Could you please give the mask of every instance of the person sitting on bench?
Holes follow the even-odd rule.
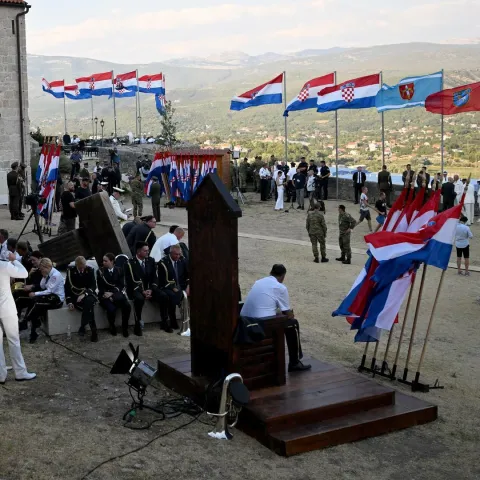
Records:
[[[286,323],[285,334],[289,355],[289,372],[304,371],[311,369],[311,365],[306,365],[301,362],[303,356],[300,341],[299,323],[294,317],[294,313],[290,306],[289,296],[287,287],[283,284],[287,271],[284,265],[276,264],[271,269],[270,276],[261,279],[256,282],[248,294],[239,316],[259,319],[273,317],[277,315],[277,310],[280,310],[288,319]]]
[[[68,268],[65,284],[65,291],[66,303],[71,312],[75,309],[82,311],[81,322],[81,326],[78,333],[81,337],[85,335],[85,327],[90,324],[91,332],[91,342],[98,342],[98,337],[94,314],[94,307],[97,302],[96,291],[96,283],[94,269],[88,266],[85,258],[80,256],[75,259],[75,266]]]
[[[115,256],[111,253],[106,253],[103,258],[103,268],[97,269],[97,281],[99,296],[99,301],[101,305],[106,311],[107,317],[110,327],[110,333],[114,336],[118,335],[115,323],[116,314],[117,310],[121,310],[122,314],[122,333],[125,338],[129,337],[128,327],[131,311],[131,306],[124,292],[125,288],[124,274],[123,270],[115,266]]]
[[[158,272],[159,288],[167,295],[169,300],[168,305],[169,322],[161,328],[170,333],[175,329],[179,329],[183,330],[183,324],[181,328],[177,325],[176,315],[176,307],[182,305],[185,301],[183,312],[188,312],[188,296],[189,292],[188,281],[188,269],[186,261],[182,256],[182,250],[179,244],[169,247],[169,254],[158,263]],[[189,321],[185,318],[182,318],[182,322]]]
[[[146,301],[154,300],[160,305],[161,326],[167,323],[167,317],[168,299],[165,293],[161,292],[158,287],[157,267],[153,259],[149,257],[149,245],[145,242],[137,242],[135,250],[136,254],[134,258],[129,260],[125,274],[128,297],[133,301],[134,307],[135,321],[134,334],[138,336],[142,336],[143,321],[141,320],[143,308]]]

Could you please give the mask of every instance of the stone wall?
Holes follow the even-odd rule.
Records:
[[[149,160],[153,162],[155,152],[158,147],[157,145],[134,145],[130,146],[118,146],[117,151],[121,161],[120,165],[122,174],[134,174],[136,171],[136,163],[139,157],[144,158],[146,154]],[[109,150],[113,147],[107,146],[109,147],[99,147],[99,151],[98,156],[101,163],[106,160],[110,160]]]
[[[12,6],[7,6],[3,3],[0,7],[0,128],[0,170],[9,172],[11,163],[22,160],[21,155],[21,124],[19,100],[18,75],[18,63],[16,45],[16,37],[13,27],[16,15],[22,11],[24,5]],[[25,152],[25,161],[28,173],[30,169],[30,154],[28,104],[28,85],[26,52],[25,17],[20,17],[22,80],[22,89],[24,97],[23,113],[25,138],[24,142]]]
[[[354,193],[353,180],[340,178],[338,180],[339,184],[338,195],[339,200],[354,201]],[[369,202],[371,203],[378,198],[379,194],[378,184],[375,182],[366,182],[366,186],[369,191]],[[329,199],[336,199],[336,178],[331,176],[329,183]],[[399,185],[393,185],[394,192],[391,196],[391,201],[393,202],[395,198],[399,195],[403,187]]]

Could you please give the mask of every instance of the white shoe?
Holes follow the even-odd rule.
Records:
[[[4,379],[0,379],[0,385],[1,385],[5,384],[6,380],[6,378]]]
[[[14,379],[17,381],[29,381],[34,379],[38,376],[37,375],[36,373],[32,373],[26,372],[22,377]]]

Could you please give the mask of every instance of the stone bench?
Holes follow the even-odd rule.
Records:
[[[71,311],[65,306],[59,309],[48,311],[46,322],[43,324],[43,328],[49,336],[67,334],[69,324],[71,333],[76,333],[79,329],[81,325],[81,312],[77,310]],[[147,301],[143,309],[142,318],[145,324],[156,323],[160,323],[160,313],[158,305]],[[96,325],[98,330],[108,329],[109,325],[105,311],[98,303],[94,308]],[[117,311],[116,323],[117,327],[121,326],[121,312]],[[133,305],[131,301],[132,311],[130,318],[129,324],[134,325]]]

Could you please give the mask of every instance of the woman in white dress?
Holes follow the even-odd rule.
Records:
[[[284,176],[282,175],[282,171],[277,171],[277,175],[275,179],[277,190],[278,197],[276,202],[275,209],[277,211],[283,210],[284,206]]]
[[[470,183],[466,192],[464,204],[464,207],[465,215],[468,219],[467,225],[471,225],[474,221],[474,210],[475,200],[474,191],[474,187],[473,183]]]

